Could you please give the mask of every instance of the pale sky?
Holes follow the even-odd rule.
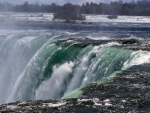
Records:
[[[106,3],[110,3],[110,1],[118,1],[116,0],[0,0],[0,2],[6,2],[14,4],[22,4],[26,1],[27,1],[32,4],[37,3],[42,4],[46,4],[55,3],[60,5],[70,2],[68,3],[76,4],[80,4],[88,2],[94,2],[98,3],[102,2]],[[121,0],[124,2],[131,2],[131,0]],[[138,0],[133,0],[136,1]]]

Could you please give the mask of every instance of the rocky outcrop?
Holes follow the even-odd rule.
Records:
[[[102,45],[113,42],[117,42],[117,44],[113,44],[110,46],[117,47],[125,49],[139,50],[150,51],[150,41],[149,39],[145,39],[141,40],[143,39],[132,38],[128,38],[124,37],[126,38],[113,38],[109,40],[95,40],[87,38],[73,38],[65,40],[60,40],[56,42],[53,42],[57,45],[63,44],[64,45],[73,45],[81,47],[83,47],[87,46],[91,44],[92,45]]]
[[[101,104],[103,105],[104,104],[102,103],[107,100],[109,106],[106,112],[110,111],[120,112],[128,112],[145,113],[149,111],[150,109],[150,86],[150,71],[148,70],[150,66],[150,64],[146,64],[139,66],[135,66],[120,74],[119,74],[107,83],[105,84],[93,84],[88,87],[84,88],[84,98],[93,98],[98,97],[102,102]],[[105,103],[104,103],[105,106],[107,104]]]
[[[106,17],[109,19],[117,19],[119,17],[116,15],[110,15]]]
[[[88,86],[82,89],[84,93],[83,92],[84,96],[82,98],[78,99],[55,100],[48,100],[42,101],[44,100],[26,101],[22,101],[6,104],[0,105],[0,112],[5,113],[14,113],[18,112],[29,113],[33,112],[40,113],[52,113],[57,112],[70,113],[74,112],[83,113],[83,112],[90,113],[98,112],[103,113],[127,113],[131,112],[136,113],[148,113],[150,110],[150,74],[149,67],[150,69],[150,64],[146,64],[138,66],[134,66],[120,74],[119,74],[108,82],[104,84],[99,84],[95,83]]]

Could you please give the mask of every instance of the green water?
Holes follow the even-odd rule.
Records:
[[[82,90],[76,88],[80,88],[86,86],[86,85],[94,82],[103,83],[107,82],[109,79],[113,77],[112,74],[116,72],[121,70],[125,61],[129,58],[132,52],[131,50],[117,48],[113,47],[103,46],[96,46],[90,45],[86,47],[80,47],[73,45],[57,45],[49,43],[45,45],[40,49],[38,51],[33,57],[28,64],[20,80],[17,85],[15,93],[13,98],[18,99],[26,99],[24,100],[33,99],[59,99],[63,97],[64,98],[72,98],[81,97],[82,95]]]

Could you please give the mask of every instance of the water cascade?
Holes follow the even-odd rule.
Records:
[[[60,99],[66,94],[76,89],[84,86],[91,83],[96,82],[105,77],[109,77],[113,72],[122,70],[135,65],[144,63],[149,62],[150,54],[149,52],[139,51],[134,51],[127,49],[122,49],[115,47],[110,46],[117,43],[108,43],[104,45],[94,46],[96,45],[89,45],[85,47],[76,46],[75,44],[65,45],[63,44],[57,45],[53,43],[54,39],[58,36],[52,34],[44,37],[30,36],[25,36],[5,35],[1,36],[0,41],[0,98],[0,103],[2,103],[19,100],[42,99]],[[144,56],[147,58],[140,58]],[[145,60],[138,60],[143,59]]]

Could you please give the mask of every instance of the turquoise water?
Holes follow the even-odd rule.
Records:
[[[27,64],[25,69],[23,71],[18,77],[18,78],[15,83],[13,88],[13,92],[9,98],[8,101],[19,100],[24,99],[22,100],[37,99],[60,99],[66,94],[78,88],[82,87],[86,85],[94,82],[98,82],[100,80],[105,77],[108,77],[114,72],[122,69],[124,63],[130,56],[133,51],[129,50],[124,50],[117,48],[108,46],[109,44],[104,45],[100,46],[88,45],[90,46],[82,47],[76,46],[72,44],[67,46],[62,44],[63,45],[55,45],[54,43],[50,42],[48,43],[46,42],[37,51],[31,58]]]
[[[6,30],[0,30],[0,93],[0,103],[3,103],[20,100],[56,99],[67,98],[74,98],[82,96],[82,92],[81,88],[87,85],[95,82],[100,83],[104,83],[111,79],[115,74],[132,66],[150,62],[150,52],[146,51],[135,51],[127,49],[123,49],[113,46],[119,44],[115,40],[109,43],[98,45],[94,45],[90,44],[86,46],[80,46],[75,43],[69,44],[64,44],[56,45],[55,41],[73,38],[79,38],[77,39],[85,38],[82,32],[66,32],[62,31],[56,32],[40,30],[35,31],[33,30],[15,30],[11,32]],[[101,40],[109,40],[102,36]]]

